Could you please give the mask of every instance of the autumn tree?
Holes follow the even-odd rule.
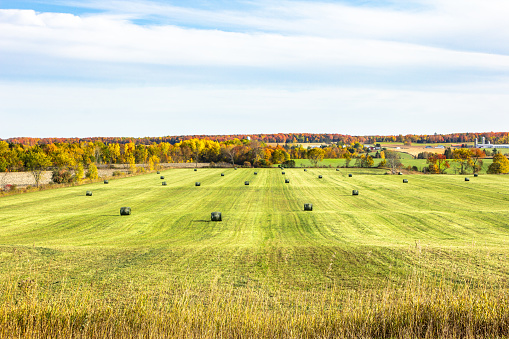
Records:
[[[86,175],[89,178],[93,180],[96,179],[98,179],[98,171],[97,166],[93,163],[89,165],[88,171]]]
[[[499,153],[493,156],[493,162],[488,168],[487,173],[492,174],[496,174],[509,173],[509,160],[503,155]]]
[[[472,167],[474,171],[474,173],[479,172],[482,167],[483,163],[482,157],[483,159],[486,155],[485,153],[482,149],[476,148],[472,148],[471,151]]]
[[[450,168],[450,165],[444,154],[439,154],[435,153],[433,154],[429,154],[427,160],[429,172],[439,174],[444,174],[446,170],[446,169]]]
[[[400,155],[399,152],[388,150],[387,150],[383,153],[385,153],[385,158],[388,165],[391,170],[391,174],[395,174],[398,169],[402,166],[400,159]]]
[[[320,162],[324,159],[325,153],[321,148],[312,148],[308,150],[307,154],[307,158],[312,162],[314,167],[317,167],[318,162]]]
[[[454,149],[452,153],[454,161],[454,163],[455,163],[459,164],[460,168],[460,174],[465,174],[467,169],[473,167],[472,154],[470,150],[465,148],[457,148],[459,149]]]
[[[34,149],[28,150],[24,155],[24,164],[25,168],[29,170],[33,175],[36,187],[39,187],[40,180],[42,175],[42,172],[52,165],[50,157],[46,155],[43,151],[34,147]]]

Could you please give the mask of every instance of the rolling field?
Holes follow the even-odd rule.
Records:
[[[411,155],[401,152],[401,162],[404,167],[409,166],[416,166],[421,172],[423,168],[428,166],[426,159],[413,159]],[[345,159],[325,159],[317,164],[318,166],[345,167],[346,163]],[[315,165],[307,159],[295,159],[296,167],[310,167]],[[449,160],[451,166],[452,167],[446,170],[446,174],[452,174],[459,173],[459,167],[453,160]],[[491,163],[492,165],[492,158],[488,159],[483,159],[483,165],[480,171],[481,174],[486,174],[488,168]],[[374,168],[378,165],[382,159],[374,158]],[[355,158],[350,162],[350,166],[354,166],[355,162]],[[374,156],[374,153],[370,154]]]
[[[118,337],[146,336],[205,337],[332,337],[336,336],[365,337],[474,337],[488,334],[509,336],[508,290],[509,266],[509,176],[482,175],[465,183],[464,176],[438,175],[390,176],[379,170],[329,169],[296,169],[285,169],[286,176],[277,169],[177,169],[163,171],[164,181],[156,173],[112,180],[108,185],[101,183],[9,196],[0,199],[0,273],[1,281],[0,336],[67,337],[71,335]],[[222,211],[223,222],[210,222],[210,212]],[[132,216],[119,216],[121,206],[131,206]],[[303,203],[313,203],[313,211],[303,211]],[[87,190],[93,191],[93,197],[84,196]],[[359,190],[359,196],[352,196],[352,189]]]

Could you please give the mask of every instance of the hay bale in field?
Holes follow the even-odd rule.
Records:
[[[234,167],[234,170],[237,170],[237,167]]]
[[[130,215],[131,213],[131,208],[129,207],[121,207],[120,212],[121,217],[123,215]]]
[[[348,174],[348,177],[352,177],[352,174]]]
[[[304,211],[312,211],[313,207],[313,205],[308,203],[307,203],[305,204],[304,205]]]
[[[195,186],[199,186],[202,184],[199,182],[195,182]]]
[[[474,177],[478,177],[478,173],[476,173],[475,172]]]
[[[166,182],[162,182],[162,185],[165,186],[168,184]]]
[[[104,184],[109,184],[109,180],[104,180]]]
[[[92,196],[92,191],[86,191],[86,196]]]
[[[254,171],[254,175],[257,175],[259,173],[255,172]]]
[[[245,185],[249,185],[249,181],[245,181]]]
[[[285,183],[290,183],[290,180],[289,179],[285,179]]]
[[[336,167],[336,171],[339,171],[338,167],[337,169]]]
[[[221,212],[212,212],[211,215],[211,221],[222,221],[222,219]]]
[[[160,174],[160,171],[157,171],[157,174]]]
[[[321,179],[322,179],[322,175],[319,175],[318,178]]]
[[[398,175],[403,175],[402,172],[398,172]]]
[[[195,169],[194,167],[194,171],[197,171],[196,167]]]
[[[403,179],[403,183],[408,183],[408,179]]]
[[[470,179],[467,177],[465,177],[465,181],[469,181]]]
[[[285,175],[285,172],[282,172],[282,175]]]
[[[164,176],[160,176],[160,179],[165,179],[165,177]]]
[[[357,190],[353,190],[352,193],[352,195],[359,195],[359,191]]]
[[[224,176],[224,173],[221,173],[221,176]]]
[[[305,172],[307,172],[307,169],[304,169]]]

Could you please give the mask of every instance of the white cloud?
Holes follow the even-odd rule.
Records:
[[[367,39],[352,39],[309,36],[290,36],[268,33],[243,33],[201,29],[191,29],[172,26],[158,26],[142,27],[116,17],[98,15],[79,17],[66,14],[43,13],[39,14],[28,10],[0,10],[0,48],[6,53],[24,53],[31,56],[44,55],[58,59],[85,60],[172,65],[275,67],[293,67],[320,68],[348,66],[385,67],[399,67],[412,66],[437,68],[477,68],[509,70],[509,56],[449,50],[401,42]]]

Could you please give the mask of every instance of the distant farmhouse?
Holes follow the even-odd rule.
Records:
[[[478,143],[478,139],[476,137],[475,142],[475,148],[509,148],[509,144],[491,144],[489,140],[487,144],[485,138],[486,137],[482,137],[482,143]]]

